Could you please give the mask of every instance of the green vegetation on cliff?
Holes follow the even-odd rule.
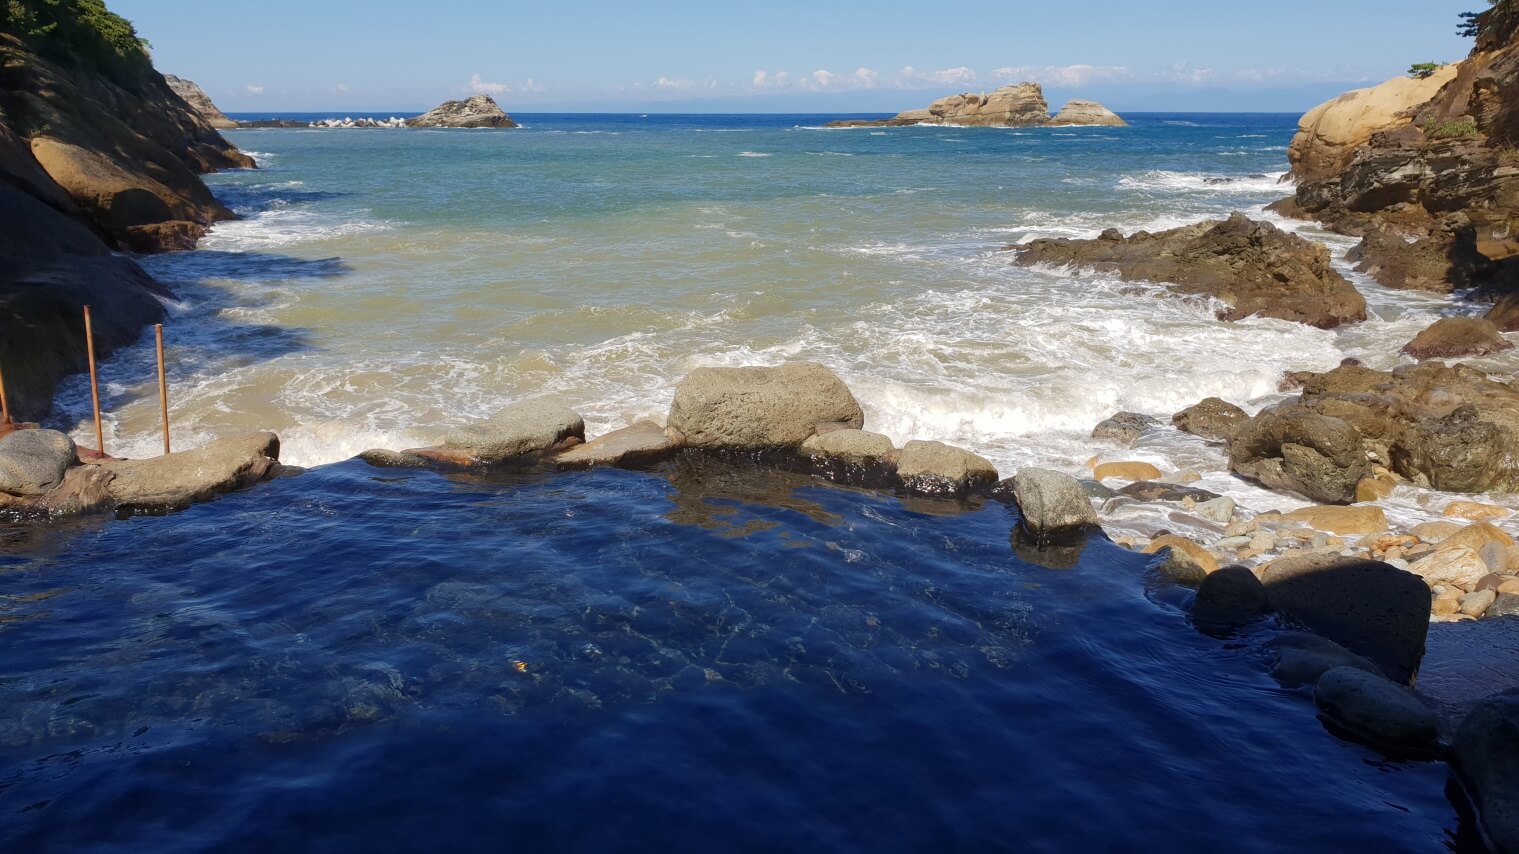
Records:
[[[63,62],[84,61],[118,84],[128,84],[153,71],[145,40],[139,37],[131,23],[107,9],[103,0],[0,0],[0,31],[16,36],[29,48],[50,59]]]

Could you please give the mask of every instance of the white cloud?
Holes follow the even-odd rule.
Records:
[[[1037,67],[1025,66],[997,68],[993,73],[994,78],[1004,81],[1030,81],[1053,86],[1076,88],[1095,82],[1108,82],[1131,79],[1135,76],[1129,68],[1118,66],[1096,66],[1088,64],[1072,64],[1074,65]]]
[[[511,91],[511,87],[507,84],[494,82],[487,82],[478,74],[473,74],[468,85],[469,90],[478,94],[503,94]]]
[[[254,95],[263,95],[265,91],[265,86],[253,84],[248,84],[245,88],[248,93]]]
[[[975,83],[978,78],[977,72],[965,66],[929,72],[920,71],[911,66],[906,66],[898,73],[897,80],[898,85],[903,88],[921,88],[929,86],[966,85]]]
[[[345,82],[341,82],[336,85],[336,90],[341,93],[345,93],[349,92],[349,86]]]
[[[825,69],[820,69],[813,72],[808,78],[810,87],[820,89],[829,87],[833,81],[836,75]]]
[[[877,71],[862,67],[855,70],[852,76],[856,86],[861,88],[874,89],[878,84],[880,75]]]

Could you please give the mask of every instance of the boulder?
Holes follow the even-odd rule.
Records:
[[[118,460],[105,463],[100,467],[114,475],[108,486],[111,499],[121,508],[129,511],[151,513],[172,512],[212,498],[218,494],[246,487],[273,476],[278,471],[279,439],[274,433],[258,433],[246,436],[220,439],[198,448],[143,460]]]
[[[170,89],[213,128],[222,129],[234,129],[238,127],[237,123],[229,118],[215,105],[207,94],[194,82],[177,77],[167,73],[164,78]]]
[[[1167,567],[1158,565],[1163,574],[1174,577],[1192,577],[1196,575],[1186,564],[1191,563],[1208,575],[1219,570],[1217,559],[1204,547],[1186,538],[1170,534],[1155,537],[1145,548],[1145,554],[1155,554],[1167,549],[1170,554],[1162,560],[1162,564],[1181,563],[1182,567]]]
[[[1484,356],[1512,349],[1514,345],[1504,337],[1499,329],[1492,321],[1477,317],[1447,317],[1439,320],[1421,332],[1402,348],[1402,352],[1420,360]]]
[[[1237,503],[1230,497],[1220,497],[1199,503],[1192,507],[1192,511],[1197,515],[1205,519],[1225,526],[1232,521],[1237,509]]]
[[[1229,566],[1208,574],[1199,586],[1192,614],[1194,621],[1201,625],[1221,627],[1234,627],[1244,625],[1267,612],[1268,604],[1265,590],[1261,582],[1248,568],[1241,566]]]
[[[1093,475],[1096,480],[1101,481],[1113,478],[1137,482],[1151,482],[1162,476],[1162,472],[1155,466],[1149,463],[1133,461],[1116,462],[1102,463],[1095,467]]]
[[[1078,537],[1099,524],[1097,515],[1081,483],[1069,475],[1047,469],[1027,468],[997,486],[994,495],[1011,497],[1018,507],[1021,527],[1036,543],[1047,543]]]
[[[1513,514],[1512,510],[1500,506],[1470,501],[1457,500],[1449,503],[1442,511],[1443,516],[1478,521],[1507,518]]]
[[[677,387],[666,424],[682,433],[691,448],[724,451],[757,451],[797,447],[814,435],[818,424],[840,422],[856,429],[862,428],[865,415],[846,385],[827,368],[812,362],[791,362],[778,367],[699,368],[691,372]]]
[[[1495,589],[1489,589],[1468,593],[1459,600],[1458,612],[1473,618],[1481,618],[1496,601],[1498,595]]]
[[[809,459],[817,460],[821,459],[838,460],[857,466],[877,466],[887,464],[896,450],[890,439],[884,435],[856,429],[841,429],[811,437],[802,443],[800,450],[801,455]]]
[[[644,420],[566,450],[555,457],[555,464],[562,469],[601,466],[636,467],[655,463],[666,458],[684,445],[683,437],[649,420]]]
[[[1494,618],[1519,616],[1519,593],[1499,593],[1494,601],[1486,610],[1484,617],[1490,619]]]
[[[1381,676],[1381,669],[1370,660],[1351,652],[1338,644],[1314,634],[1303,632],[1291,632],[1269,641],[1266,646],[1274,655],[1272,674],[1283,686],[1291,688],[1317,684],[1323,675],[1331,669],[1344,666],[1357,668]]]
[[[1473,707],[1457,728],[1452,744],[1452,762],[1476,808],[1485,835],[1495,852],[1519,852],[1519,690],[1511,690],[1482,700]]]
[[[1241,422],[1248,419],[1246,412],[1241,408],[1216,397],[1210,397],[1173,415],[1171,424],[1184,432],[1210,440],[1227,442]]]
[[[447,433],[444,448],[466,451],[481,463],[493,464],[522,458],[549,450],[570,438],[583,439],[585,434],[584,422],[578,414],[551,398],[534,398],[511,405],[489,420],[459,427]]]
[[[1387,675],[1399,682],[1411,683],[1418,671],[1428,630],[1430,601],[1428,586],[1417,576],[1380,562],[1312,559],[1282,559],[1267,564],[1260,575],[1272,608],[1288,619],[1377,663]]]
[[[1340,732],[1391,755],[1427,756],[1433,753],[1438,739],[1438,729],[1434,713],[1409,690],[1380,676],[1356,667],[1342,666],[1329,670],[1320,678],[1315,691],[1315,703],[1323,716]]]
[[[1476,552],[1491,572],[1502,575],[1511,571],[1519,570],[1519,566],[1510,565],[1510,557],[1516,545],[1514,539],[1504,531],[1486,522],[1476,522],[1461,529],[1443,540],[1441,544],[1442,548],[1467,547]]]
[[[406,124],[411,127],[454,128],[515,128],[520,127],[488,95],[478,94],[463,100],[450,100],[423,114],[407,120]]]
[[[384,449],[370,449],[359,454],[357,458],[377,468],[424,468],[429,465],[429,461],[423,457],[408,453]]]
[[[21,496],[40,496],[61,484],[68,468],[76,459],[75,443],[65,434],[52,430],[30,429],[11,432],[0,438],[0,492]]]
[[[1128,412],[1120,412],[1098,424],[1091,434],[1092,438],[1102,441],[1108,441],[1127,447],[1132,445],[1146,429],[1159,424],[1155,418],[1143,414]]]
[[[1067,102],[1049,122],[1050,126],[1094,126],[1123,127],[1129,125],[1123,119],[1099,103],[1088,100],[1073,99]]]
[[[904,486],[911,491],[929,495],[961,495],[986,489],[997,483],[997,471],[989,461],[968,451],[938,442],[914,440],[905,444],[898,456],[897,471]]]
[[[1224,304],[1217,316],[1230,321],[1256,316],[1294,321],[1326,329],[1366,319],[1366,304],[1359,292],[1332,267],[1327,247],[1263,222],[1255,222],[1238,213],[1221,222],[1205,222],[1157,233],[1138,232],[1126,238],[1113,229],[1089,240],[1061,238],[1040,239],[1009,249],[1015,253],[1015,264],[1074,267],[1117,276],[1122,280],[1162,283],[1179,296],[1213,298]]]
[[[1368,473],[1368,466],[1359,431],[1349,421],[1300,408],[1288,407],[1266,410],[1240,425],[1229,443],[1230,468],[1233,472],[1270,488],[1296,492],[1316,501],[1339,504],[1353,502],[1358,482]]]
[[[1468,547],[1443,545],[1440,549],[1412,564],[1408,570],[1423,579],[1428,586],[1451,586],[1471,591],[1491,570],[1478,552]]]
[[[1460,523],[1442,520],[1436,520],[1419,524],[1410,529],[1410,533],[1424,543],[1438,544],[1459,532],[1463,527]]]
[[[1314,529],[1342,535],[1364,535],[1380,533],[1388,530],[1388,521],[1381,507],[1363,506],[1318,506],[1299,509],[1283,514],[1283,520],[1300,522]]]
[[[1222,496],[1204,489],[1177,484],[1145,480],[1129,484],[1116,491],[1117,495],[1145,502],[1183,502],[1189,500],[1200,503],[1214,501]]]
[[[1315,182],[1338,177],[1349,164],[1357,152],[1375,133],[1411,123],[1407,111],[1430,100],[1442,87],[1456,77],[1456,66],[1449,65],[1441,68],[1428,78],[1398,77],[1377,86],[1348,92],[1318,106],[1303,116],[1288,150],[1293,176],[1300,182]]]

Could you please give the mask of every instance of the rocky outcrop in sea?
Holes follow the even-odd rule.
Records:
[[[191,81],[170,74],[163,76],[170,88],[212,127],[219,129],[233,129],[239,127],[238,123],[225,115],[199,86]]]
[[[924,109],[906,111],[890,119],[878,120],[847,120],[831,122],[825,126],[834,128],[927,125],[943,125],[977,127],[1030,127],[1086,125],[1125,126],[1127,122],[1094,101],[1072,100],[1053,119],[1039,83],[1026,82],[1002,87],[989,93],[963,93],[939,99]]]
[[[490,96],[481,94],[462,100],[448,101],[430,111],[406,121],[408,127],[472,128],[515,128],[520,126],[504,112]]]

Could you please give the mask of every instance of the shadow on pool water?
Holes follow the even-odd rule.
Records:
[[[1075,850],[1320,851],[1465,849],[1475,844],[1449,798],[1444,764],[1389,762],[1323,731],[1307,694],[1271,682],[1259,641],[1279,629],[1268,622],[1221,642],[1189,627],[1182,592],[1149,575],[1141,557],[1096,537],[1083,549],[1048,557],[1013,546],[1014,512],[1000,503],[914,501],[731,464],[680,464],[655,473],[613,471],[473,477],[374,469],[352,462],[317,469],[169,517],[83,523],[57,533],[0,534],[0,844],[9,851],[75,848],[178,850],[432,849],[437,850]]]

